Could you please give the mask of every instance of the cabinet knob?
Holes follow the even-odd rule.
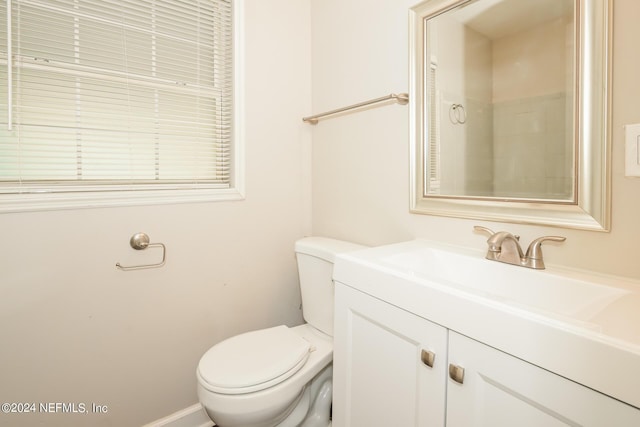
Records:
[[[452,364],[449,364],[449,375],[451,379],[460,384],[463,384],[464,378],[464,368],[460,366]]]
[[[421,354],[421,359],[422,363],[431,368],[433,367],[435,359],[435,353],[427,350],[422,349]]]

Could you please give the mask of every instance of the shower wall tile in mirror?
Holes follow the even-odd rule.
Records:
[[[565,124],[567,120],[566,109],[567,97],[565,92],[497,103],[493,105],[494,127],[493,161],[500,166],[502,172],[493,176],[493,194],[497,197],[548,198],[559,200],[571,200],[573,196],[573,140],[569,121],[569,127]]]

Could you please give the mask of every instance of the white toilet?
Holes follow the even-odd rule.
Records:
[[[229,338],[215,345],[204,354],[199,363],[197,371],[199,400],[212,420],[221,427],[326,427],[331,425],[330,418],[332,393],[333,317],[333,300],[334,286],[332,281],[333,263],[335,254],[363,248],[356,244],[320,237],[307,237],[296,242],[295,249],[298,265],[304,318],[308,323],[292,328],[281,326],[249,332]]]

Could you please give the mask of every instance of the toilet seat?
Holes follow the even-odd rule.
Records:
[[[201,359],[198,368],[199,375],[203,381],[203,385],[212,392],[224,394],[241,394],[254,392],[266,389],[280,383],[295,374],[306,363],[310,353],[314,349],[309,342],[282,324],[276,327],[254,331],[232,337],[212,347]]]

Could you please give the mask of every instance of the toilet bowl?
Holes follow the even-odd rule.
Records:
[[[333,322],[333,283],[331,279],[334,254],[363,248],[358,245],[331,239],[312,237],[296,241],[296,247],[304,316],[307,323],[296,327],[279,326],[249,332],[229,338],[213,346],[202,356],[197,369],[197,390],[199,399],[206,412],[218,427],[326,427],[331,425],[330,419],[332,386]]]
[[[198,395],[203,406],[209,415],[219,426],[269,427],[279,425],[300,403],[310,405],[309,399],[302,400],[310,382],[327,368],[331,369],[332,353],[332,339],[306,324],[292,328],[284,326],[256,331],[234,337],[220,344],[229,344],[219,352],[215,346],[204,355],[198,367]],[[271,360],[261,360],[261,349],[244,347],[252,338],[257,342],[263,342],[272,338],[276,350],[297,352],[306,345],[306,354],[300,355],[302,363],[294,357],[287,360],[292,364],[287,368],[284,363],[278,366]],[[237,381],[232,380],[230,375],[225,375],[226,387],[221,385],[221,380],[212,378],[216,370],[221,370],[230,365],[233,373],[239,373],[242,369],[241,365],[245,365],[251,373],[241,374]],[[241,351],[245,351],[244,355],[249,357],[236,357]],[[268,374],[263,374],[256,365],[263,368]],[[247,338],[241,342],[236,338]],[[250,366],[252,357],[254,366]]]

